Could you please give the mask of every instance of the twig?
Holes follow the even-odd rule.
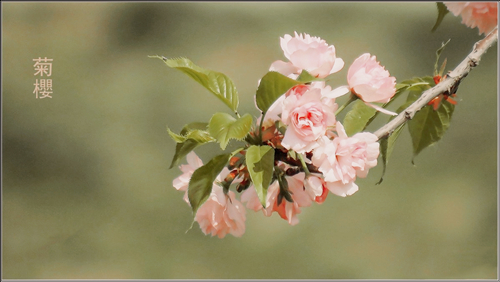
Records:
[[[427,103],[440,94],[450,90],[456,88],[462,79],[467,76],[471,69],[477,66],[482,56],[498,39],[498,25],[484,38],[474,44],[472,52],[451,72],[449,73],[447,78],[432,88],[425,91],[417,100],[388,123],[373,133],[380,139],[390,136],[394,130],[407,121],[413,118],[416,113],[428,104]]]

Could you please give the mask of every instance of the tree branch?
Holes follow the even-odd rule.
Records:
[[[385,138],[391,135],[398,127],[414,117],[417,112],[427,105],[427,103],[440,94],[447,91],[451,94],[453,94],[452,89],[456,89],[463,78],[468,75],[471,69],[477,66],[482,56],[498,39],[498,25],[484,38],[474,44],[472,52],[451,72],[449,73],[447,78],[432,88],[425,91],[418,100],[417,100],[388,123],[373,133],[380,139]]]

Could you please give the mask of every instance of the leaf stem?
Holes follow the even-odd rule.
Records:
[[[344,110],[344,108],[348,106],[351,103],[358,99],[360,99],[355,94],[351,93],[349,99],[346,103],[339,107],[335,113],[335,115],[337,115]]]
[[[262,111],[262,115],[259,126],[259,144],[262,143],[262,132],[263,122],[265,117],[265,113],[263,112]]]
[[[303,158],[303,155],[299,154],[297,154],[298,157],[301,163],[303,169],[306,175],[306,178],[310,173],[310,172]]]

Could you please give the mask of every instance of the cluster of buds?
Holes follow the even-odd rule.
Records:
[[[451,97],[456,97],[456,92],[459,84],[458,82],[453,88],[442,93],[437,96],[427,103],[432,106],[435,112],[439,107],[443,99],[448,102],[454,105],[458,102]],[[441,67],[440,71],[433,76],[434,83],[437,85],[438,84],[446,79],[448,75],[447,74],[443,75],[442,73],[446,65],[446,59],[445,59]]]
[[[232,157],[231,157],[229,161],[228,168],[230,172],[224,179],[221,184],[225,191],[229,191],[229,189],[234,180],[237,178],[241,179],[236,186],[236,191],[240,193],[245,190],[249,187],[251,183],[251,179],[247,168],[245,164],[245,155],[246,151],[242,150]]]

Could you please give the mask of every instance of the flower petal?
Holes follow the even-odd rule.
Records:
[[[382,112],[382,113],[394,116],[398,115],[397,113],[387,110],[379,106],[369,103],[367,103],[365,102],[366,105],[375,109],[378,111]]]

